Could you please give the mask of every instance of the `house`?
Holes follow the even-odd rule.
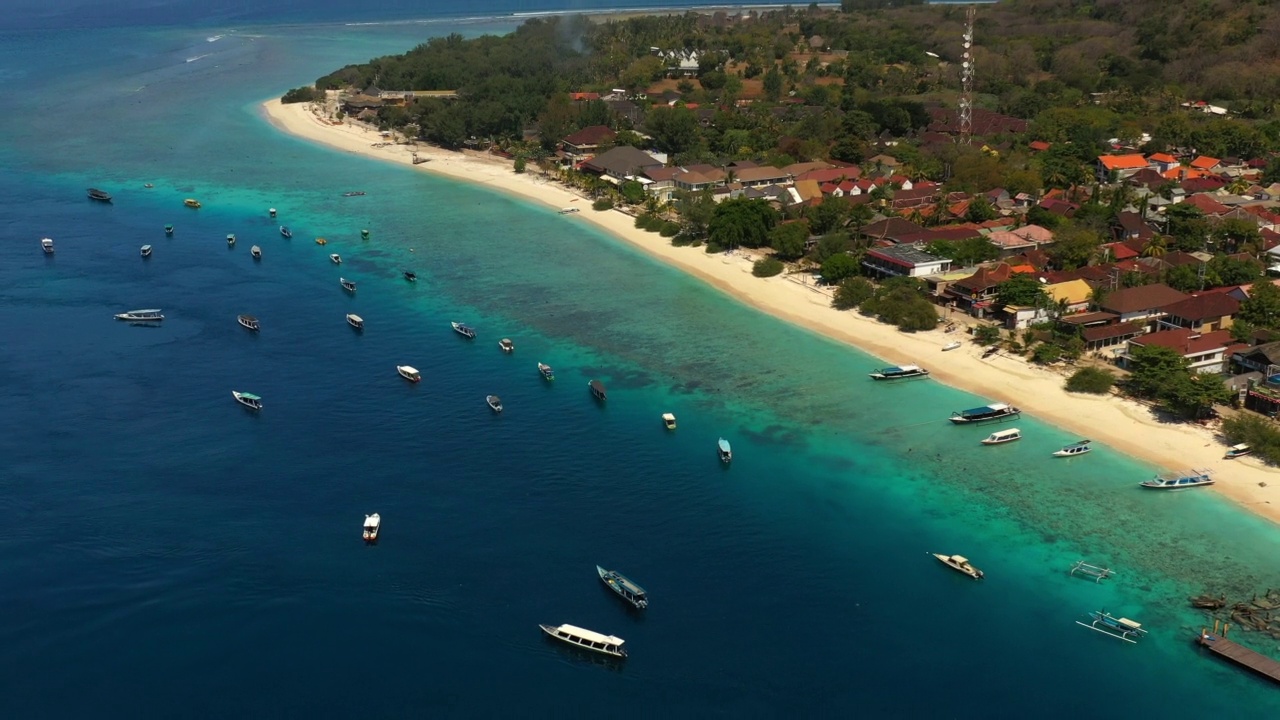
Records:
[[[1113,233],[1117,240],[1130,240],[1134,239],[1144,241],[1148,240],[1154,235],[1154,231],[1149,227],[1138,213],[1130,211],[1122,211],[1116,214]]]
[[[1192,194],[1183,201],[1183,204],[1190,205],[1200,209],[1203,214],[1207,216],[1214,217],[1222,216],[1231,211],[1231,209],[1206,194]]]
[[[1046,285],[1044,291],[1052,304],[1052,308],[1028,306],[1008,306],[1003,310],[1006,314],[1006,325],[1013,329],[1022,329],[1047,320],[1056,315],[1071,315],[1085,310],[1089,305],[1092,289],[1085,281],[1077,279],[1061,283]]]
[[[1167,316],[1160,321],[1161,326],[1171,328],[1178,327],[1201,333],[1207,333],[1230,328],[1235,314],[1239,311],[1241,302],[1227,293],[1204,293],[1167,305],[1163,309]]]
[[[596,152],[602,145],[613,140],[616,136],[616,132],[604,125],[595,125],[586,127],[563,138],[562,143],[566,154],[576,158],[582,158]]]
[[[1002,258],[1022,253],[1028,250],[1035,249],[1038,244],[1010,231],[994,231],[987,235],[985,239],[998,248]]]
[[[1146,158],[1149,166],[1159,173],[1163,173],[1173,168],[1178,166],[1179,162],[1175,156],[1167,153],[1153,153]]]
[[[1250,347],[1238,349],[1232,356],[1232,361],[1239,370],[1263,372],[1269,377],[1280,372],[1280,342],[1270,342]]]
[[[594,173],[618,181],[643,175],[647,170],[662,167],[663,163],[645,152],[629,146],[618,146],[598,155],[582,163],[580,168],[585,172]]]
[[[1119,322],[1133,322],[1149,327],[1165,316],[1164,307],[1191,297],[1161,283],[1121,289],[1110,292],[1097,304],[1100,310],[1116,314]]]
[[[1009,264],[1001,262],[992,266],[982,266],[972,275],[948,286],[946,293],[975,317],[983,317],[990,308],[998,287],[1002,283],[1010,279],[1014,273],[1013,269]]]
[[[923,188],[917,188],[909,190],[899,190],[894,193],[892,200],[892,206],[896,211],[908,210],[925,207],[935,203],[935,189],[931,186]]]
[[[1189,166],[1196,169],[1207,172],[1216,172],[1222,169],[1222,163],[1219,159],[1201,155],[1190,161]]]
[[[681,172],[680,168],[658,166],[645,169],[644,176],[650,181],[645,187],[645,191],[662,203],[671,201],[674,196],[676,189],[674,179],[677,174]]]
[[[1234,341],[1229,331],[1221,330],[1201,334],[1186,328],[1176,328],[1142,335],[1131,339],[1128,344],[1128,350],[1119,357],[1121,365],[1127,368],[1131,360],[1131,355],[1135,347],[1165,347],[1174,350],[1187,359],[1191,370],[1201,373],[1221,373],[1225,371],[1230,358],[1235,351],[1242,348],[1244,344]]]
[[[745,187],[763,187],[776,184],[780,185],[791,182],[793,178],[784,170],[770,166],[761,166],[736,169],[734,173],[737,181]]]
[[[868,249],[863,257],[862,265],[878,277],[904,276],[919,277],[947,272],[951,267],[952,260],[936,256],[923,250],[921,246],[912,244]]]
[[[1100,182],[1110,182],[1114,172],[1118,179],[1128,178],[1139,170],[1148,167],[1148,160],[1140,154],[1127,154],[1125,155],[1102,155],[1098,157],[1097,175]]]
[[[362,111],[369,109],[376,110],[382,107],[384,103],[379,97],[367,95],[362,93],[341,99],[341,105],[343,112],[349,115],[357,115]]]
[[[688,168],[683,168],[674,177],[675,187],[681,190],[692,192],[699,192],[723,186],[726,181],[726,173],[722,170],[709,166],[695,166]]]
[[[859,230],[859,235],[871,241],[881,241],[885,240],[895,243],[902,242],[902,238],[926,230],[922,226],[899,217],[891,217],[865,225]]]
[[[601,99],[600,98],[600,94],[596,92],[570,92],[569,95],[570,100],[574,102],[587,102]]]
[[[882,154],[879,154],[863,162],[864,166],[877,167],[890,170],[898,168],[901,164],[897,159],[891,156]]]
[[[1079,209],[1078,204],[1063,200],[1054,198],[1045,198],[1037,205],[1042,209],[1053,214],[1068,218],[1072,218]]]

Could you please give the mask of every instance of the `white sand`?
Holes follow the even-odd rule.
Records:
[[[1149,408],[1127,399],[1070,394],[1063,389],[1064,376],[1003,355],[983,360],[980,349],[959,332],[949,336],[940,331],[905,333],[856,313],[831,309],[829,294],[792,277],[756,278],[750,274],[752,258],[748,255],[709,255],[701,248],[673,247],[666,238],[634,228],[634,218],[617,211],[594,212],[586,199],[534,173],[514,174],[509,162],[477,154],[452,152],[424,145],[372,147],[381,139],[375,131],[353,124],[332,124],[316,115],[310,103],[284,105],[274,99],[262,105],[267,119],[280,130],[333,148],[376,159],[402,163],[430,172],[480,184],[556,208],[579,207],[572,221],[589,222],[657,258],[703,280],[739,300],[768,313],[896,363],[917,363],[930,369],[933,378],[993,400],[1009,402],[1052,424],[1168,469],[1207,468],[1214,470],[1217,483],[1213,488],[1244,507],[1275,522],[1280,522],[1280,474],[1252,458],[1224,461],[1225,445],[1213,430],[1190,424],[1159,423]],[[952,338],[964,341],[962,348],[944,354],[939,349]],[[414,166],[411,161],[413,152],[430,161]]]

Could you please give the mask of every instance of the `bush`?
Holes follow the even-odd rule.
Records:
[[[660,228],[663,221],[653,214],[645,213],[636,217],[635,224],[636,228],[648,231],[656,231]]]
[[[526,168],[526,159],[523,157],[517,157],[514,162],[514,172],[518,174],[525,172]]]
[[[1071,392],[1098,394],[1108,394],[1115,383],[1115,376],[1110,372],[1104,369],[1092,367],[1084,367],[1076,371],[1066,382],[1066,389]]]
[[[756,261],[753,266],[752,272],[754,276],[763,278],[777,276],[784,270],[785,266],[781,261],[771,256],[768,256]]]
[[[858,261],[846,254],[842,253],[827,258],[821,265],[820,272],[825,284],[836,284],[849,277],[856,275],[860,269]]]
[[[682,232],[675,235],[672,239],[672,245],[678,247],[691,246],[696,245],[698,241],[688,234]]]
[[[1001,338],[1001,332],[999,327],[995,325],[981,325],[976,328],[974,332],[974,341],[980,345],[990,346],[999,342]]]
[[[605,211],[613,209],[614,204],[612,199],[605,197],[596,200],[592,205],[593,210],[600,211]]]
[[[856,308],[873,295],[874,289],[870,282],[860,277],[851,277],[842,280],[835,293],[832,304],[835,309],[846,310]]]
[[[725,248],[713,241],[707,240],[705,252],[709,254],[715,254],[724,252]]]
[[[1280,464],[1280,427],[1274,422],[1255,414],[1244,412],[1225,419],[1222,426],[1222,432],[1230,444],[1244,443],[1249,444],[1255,456],[1261,457],[1270,464]]]
[[[674,237],[680,232],[681,228],[680,224],[675,222],[668,221],[662,223],[659,233],[662,237]]]
[[[1032,359],[1036,362],[1042,364],[1050,364],[1061,358],[1062,350],[1058,345],[1051,343],[1041,343],[1037,345],[1032,353]]]
[[[314,101],[324,95],[311,86],[302,86],[288,91],[282,96],[281,100],[282,104],[288,104]]]

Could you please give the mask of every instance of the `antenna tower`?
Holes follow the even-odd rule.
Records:
[[[958,142],[963,145],[970,145],[972,140],[972,94],[975,66],[973,51],[974,25],[976,10],[976,6],[970,4],[966,10],[966,22],[963,37],[962,69],[961,74],[962,85],[959,101],[959,120],[960,128]]]

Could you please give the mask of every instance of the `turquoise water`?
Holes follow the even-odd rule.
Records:
[[[951,427],[943,418],[982,399],[926,381],[887,385],[866,380],[879,361],[753,311],[580,223],[516,199],[316,147],[278,134],[257,115],[258,102],[340,65],[418,43],[421,26],[264,25],[238,28],[210,44],[209,32],[172,29],[10,34],[0,46],[0,75],[26,90],[0,99],[6,173],[0,176],[0,291],[9,332],[0,354],[8,411],[1,436],[0,519],[10,531],[0,542],[2,709],[61,717],[391,714],[584,714],[606,706],[703,716],[862,715],[873,717],[1113,717],[1280,711],[1276,690],[1196,652],[1188,640],[1204,620],[1184,600],[1205,590],[1240,596],[1278,585],[1276,530],[1207,493],[1144,494],[1135,484],[1154,470],[1102,447],[1083,459],[1053,460],[1048,453],[1075,438],[1026,416],[1021,443],[982,448],[987,429]],[[541,639],[535,624],[569,622],[626,637],[632,655],[622,667],[583,659]],[[1140,619],[1153,635],[1136,648],[1081,629],[1072,621],[1097,608]],[[594,563],[625,571],[652,593],[646,614],[631,614],[594,579]],[[988,573],[983,584],[946,572],[924,552],[964,553]],[[132,307],[164,307],[163,328],[126,327],[109,316]],[[1118,578],[1101,586],[1065,575],[1078,558],[1117,568]],[[356,538],[363,512],[383,514],[383,542],[367,549]],[[267,409],[251,417],[230,401],[231,388],[262,394]],[[506,22],[432,25],[431,33],[506,31]],[[117,198],[109,207],[82,199],[85,186],[107,187]],[[725,469],[713,452],[720,435],[734,442],[735,461]],[[411,387],[393,373],[397,363],[418,366],[425,382]],[[471,343],[450,332],[448,320],[467,320],[481,335]],[[261,335],[246,335],[233,318],[246,311],[261,318]],[[604,406],[586,395],[591,377],[610,387]],[[508,410],[496,417],[483,404],[484,394],[500,394]],[[363,335],[343,324],[347,311],[367,319]],[[554,384],[537,377],[538,360],[557,367]],[[339,290],[339,274],[360,284],[354,297]],[[676,433],[661,428],[662,411],[680,417]],[[44,235],[58,243],[51,259],[37,250]],[[513,356],[496,349],[501,336],[516,340]],[[921,692],[926,681],[966,692]],[[1264,651],[1277,643],[1243,636]]]

